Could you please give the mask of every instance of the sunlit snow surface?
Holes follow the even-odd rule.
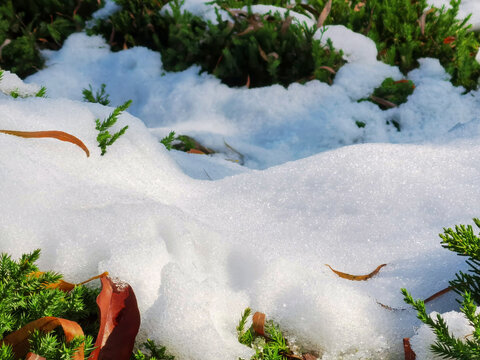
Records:
[[[139,47],[112,54],[103,39],[74,33],[59,52],[45,52],[48,67],[27,79],[27,86],[6,71],[0,87],[6,93],[17,87],[22,94],[34,93],[46,85],[48,98],[13,99],[0,93],[0,128],[12,130],[63,130],[80,138],[90,149],[91,157],[72,144],[52,139],[25,139],[1,134],[1,250],[17,256],[42,247],[41,267],[62,272],[74,283],[106,270],[134,286],[142,315],[141,338],[154,338],[182,360],[224,360],[250,357],[250,350],[237,342],[235,328],[245,306],[265,313],[307,350],[319,351],[322,359],[402,359],[402,338],[410,337],[420,360],[428,358],[428,344],[432,339],[403,301],[400,288],[405,287],[417,298],[425,298],[446,287],[459,269],[467,270],[463,259],[442,248],[438,236],[442,229],[480,216],[480,106],[477,92],[467,94],[449,84],[447,75],[436,59],[425,59],[408,76],[417,87],[407,103],[385,112],[370,102],[357,103],[388,77],[402,78],[398,69],[375,61],[371,54],[370,40],[359,36],[358,45],[341,38],[341,27],[331,27],[349,51],[349,63],[341,68],[332,86],[315,81],[305,85],[275,86],[256,89],[230,88],[194,67],[180,73],[163,73],[160,54]],[[127,132],[102,157],[96,145],[95,118],[106,118],[113,108],[82,102],[82,90],[90,84],[97,90],[103,82],[114,106],[132,98],[131,112],[121,116],[114,130],[129,125]],[[171,130],[194,137],[219,153],[211,157],[167,151],[158,141]],[[352,282],[338,277],[324,265],[353,274],[367,274],[383,262],[387,264],[376,277],[364,282]],[[447,312],[458,307],[451,293],[427,305],[429,311]],[[460,335],[467,329],[458,314],[448,315]],[[226,143],[244,155],[245,167],[234,162],[240,158]],[[400,133],[390,123],[392,118],[403,125]],[[358,128],[356,121],[366,122],[366,128]]]

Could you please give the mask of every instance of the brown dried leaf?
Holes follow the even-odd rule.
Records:
[[[375,270],[370,273],[366,275],[352,275],[342,272],[333,269],[330,265],[326,264],[325,265],[327,266],[336,274],[340,277],[346,279],[354,281],[365,281],[376,275],[380,270],[383,267],[387,265],[388,264],[382,264],[378,266]]]
[[[382,105],[388,108],[393,108],[398,106],[394,103],[379,97],[372,95],[371,94],[370,99],[378,104]]]
[[[303,356],[303,360],[316,360],[319,358],[311,354],[304,354]]]
[[[365,6],[365,2],[360,2],[356,4],[354,8],[355,13],[356,12],[359,12],[361,9],[362,8]]]
[[[30,347],[29,340],[30,334],[36,329],[40,330],[44,332],[49,332],[60,326],[61,326],[64,332],[66,341],[69,342],[76,336],[84,336],[83,330],[78,323],[65,319],[54,317],[44,317],[37,320],[30,322],[20,329],[12,333],[5,337],[0,341],[0,345],[4,344],[11,345],[14,353],[17,358],[23,358],[27,353]],[[84,360],[84,354],[83,343],[73,357],[73,360]]]
[[[266,317],[264,313],[259,312],[255,312],[252,319],[252,325],[255,332],[260,335],[265,336],[265,331],[264,327],[265,323],[265,319]]]
[[[332,0],[328,0],[319,17],[318,18],[317,24],[317,28],[321,28],[322,27],[324,22],[328,16],[331,10],[332,4]]]
[[[417,20],[419,24],[421,30],[421,34],[424,35],[425,31],[426,19],[427,15],[434,11],[433,7],[428,10],[425,10],[422,14],[420,18]]]
[[[246,86],[245,84],[246,88],[250,88],[251,78],[250,80],[250,76],[248,73],[247,77]]]
[[[245,30],[237,34],[238,36],[242,36],[247,34],[255,30],[255,28],[253,24],[250,24]]]
[[[81,140],[74,136],[65,132],[61,131],[52,130],[46,131],[32,131],[34,132],[25,131],[1,130],[0,129],[0,133],[4,133],[7,134],[21,137],[26,138],[54,138],[63,141],[72,143],[80,147],[86,154],[89,158],[89,150]]]
[[[134,346],[134,342],[140,326],[140,316],[135,295],[131,286],[125,283],[112,281],[110,277],[101,277],[102,290],[97,298],[97,302],[100,312],[100,327],[95,344],[95,349],[90,356],[88,360],[129,360]]]
[[[328,66],[321,66],[318,68],[326,70],[331,73],[335,75],[336,73],[336,71],[332,68]]]
[[[47,360],[47,359],[39,355],[29,352],[26,357],[25,360]]]
[[[45,288],[55,289],[56,288],[62,291],[67,292],[71,291],[75,286],[82,285],[89,282],[102,277],[108,276],[108,272],[105,272],[101,274],[93,277],[80,283],[76,284],[70,283],[63,280],[62,279],[58,281],[58,282],[45,284]],[[37,271],[30,274],[31,276],[40,277],[45,272]]]
[[[424,303],[427,303],[448,292],[452,290],[452,288],[450,287],[446,287],[448,288],[443,289],[432,295],[426,299],[425,298]]]
[[[414,360],[416,359],[416,355],[413,351],[410,344],[409,339],[410,338],[404,338],[403,341],[404,350],[405,360]]]
[[[268,57],[265,52],[261,47],[262,46],[258,45],[258,48],[260,55],[262,58],[263,59],[267,62],[268,62]]]

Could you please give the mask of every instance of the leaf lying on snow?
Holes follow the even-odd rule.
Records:
[[[26,138],[54,138],[62,141],[69,142],[73,143],[83,149],[88,158],[89,156],[89,151],[85,144],[81,140],[74,136],[65,132],[61,131],[52,130],[48,131],[36,131],[32,132],[28,131],[0,130],[0,133],[4,133],[7,134],[21,137]]]
[[[324,264],[328,267],[336,274],[340,277],[346,279],[356,281],[364,281],[369,279],[374,276],[379,272],[381,268],[387,265],[388,264],[382,264],[378,266],[375,270],[370,273],[366,275],[352,275],[342,272],[333,269],[330,265],[326,264]]]
[[[129,360],[134,346],[134,342],[140,326],[140,316],[135,295],[130,285],[119,281],[113,281],[108,277],[101,277],[102,289],[97,299],[97,304],[100,311],[100,327],[95,344],[95,349],[90,356],[89,360],[108,360],[112,359],[119,360]]]
[[[63,280],[60,280],[54,283],[49,283],[45,284],[45,287],[51,289],[58,289],[65,292],[69,292],[70,291],[76,286],[85,284],[96,279],[108,276],[108,272],[105,272],[101,274],[93,277],[80,283],[75,284],[67,282]],[[44,274],[44,272],[38,271],[31,273],[31,276],[39,277]]]
[[[49,332],[60,326],[61,326],[64,332],[66,341],[69,342],[76,336],[84,336],[83,330],[78,323],[65,319],[54,317],[44,317],[37,320],[30,322],[20,329],[4,337],[2,341],[0,341],[0,345],[6,344],[7,345],[11,345],[16,358],[23,358],[27,353],[30,347],[29,341],[29,337],[32,332],[37,329],[45,332]],[[84,360],[84,354],[83,343],[73,356],[72,360]]]

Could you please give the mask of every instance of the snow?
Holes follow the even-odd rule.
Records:
[[[40,268],[63,272],[67,280],[78,282],[105,271],[133,285],[143,319],[139,340],[149,337],[164,345],[181,360],[250,358],[252,351],[237,342],[235,328],[245,307],[264,312],[306,349],[319,351],[322,359],[399,359],[403,357],[402,339],[410,336],[418,359],[428,359],[429,334],[403,302],[400,288],[405,287],[417,298],[425,298],[446,287],[458,270],[466,270],[465,260],[442,248],[438,235],[444,227],[471,223],[471,218],[479,215],[480,191],[480,110],[479,93],[453,87],[437,59],[421,59],[419,68],[407,74],[417,87],[406,103],[384,112],[371,102],[359,102],[387,77],[402,79],[399,69],[377,62],[368,39],[356,33],[356,41],[346,41],[349,31],[333,25],[328,31],[342,43],[349,62],[340,69],[332,86],[318,82],[252,89],[229,88],[196,67],[177,73],[164,73],[160,55],[141,46],[112,54],[102,37],[72,34],[59,51],[45,51],[47,67],[23,81],[6,71],[0,84],[0,128],[11,130],[62,130],[79,137],[92,152],[89,158],[75,145],[52,139],[27,139],[1,134],[0,202],[7,205],[0,208],[1,250],[17,256],[41,247]],[[132,98],[132,106],[120,118],[113,131],[129,126],[127,132],[101,156],[96,141],[95,119],[107,117],[114,108],[82,102],[82,90],[91,84],[97,90],[104,82],[113,107]],[[212,156],[167,151],[159,140],[171,131],[191,136],[218,152]],[[448,295],[429,304],[427,310],[445,313],[446,318],[458,323],[460,337],[464,328],[454,296]],[[378,275],[363,283],[338,278],[325,264],[352,274],[366,274],[385,262]],[[46,85],[48,98],[12,98],[7,94],[14,89],[25,95],[34,93]],[[403,126],[399,133],[391,123],[394,119]],[[187,6],[203,6],[202,2],[187,1]],[[379,303],[398,309],[393,311],[382,307]],[[367,123],[360,129],[354,121]]]

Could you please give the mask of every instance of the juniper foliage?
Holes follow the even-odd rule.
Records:
[[[83,100],[88,102],[95,103],[99,103],[103,105],[107,106],[110,104],[109,95],[105,90],[106,86],[107,85],[102,83],[101,86],[100,90],[97,90],[94,96],[93,90],[91,85],[89,85],[89,89],[83,89],[82,92],[83,96]]]
[[[320,41],[313,38],[316,28],[309,28],[305,25],[296,24],[288,14],[271,13],[264,15],[255,14],[251,11],[243,12],[233,12],[228,9],[230,16],[230,20],[223,20],[217,9],[217,23],[207,21],[187,11],[182,10],[183,1],[175,0],[170,2],[165,10],[159,11],[165,3],[158,1],[115,0],[122,6],[122,10],[110,16],[109,21],[98,21],[89,32],[103,34],[115,51],[133,46],[142,45],[161,52],[163,66],[166,71],[181,71],[195,64],[200,66],[201,70],[215,75],[229,86],[244,86],[257,87],[278,84],[286,86],[293,82],[304,82],[311,79],[316,79],[326,82],[333,82],[334,74],[344,63],[340,52],[335,51],[331,42],[321,46]]]
[[[35,72],[43,66],[44,61],[40,54],[39,49],[51,49],[56,50],[60,48],[67,37],[72,33],[80,30],[84,27],[86,19],[103,5],[104,0],[84,0],[80,1],[74,0],[3,0],[0,5],[0,44],[1,48],[0,67],[13,72],[21,77],[25,77]]]
[[[254,349],[255,353],[250,360],[288,360],[291,355],[293,354],[283,334],[275,323],[269,320],[265,322],[265,326],[264,327],[267,337],[260,336],[255,333],[252,326],[247,329],[246,327],[247,321],[251,314],[251,308],[246,308],[243,313],[236,329],[239,342]]]
[[[131,360],[174,360],[175,357],[166,353],[166,347],[156,345],[154,341],[148,339],[143,345],[146,351],[144,352],[139,350],[131,355]],[[147,356],[145,353],[147,350],[149,353]]]
[[[59,274],[51,271],[40,273],[35,263],[40,255],[40,250],[36,250],[31,253],[23,255],[18,261],[13,260],[8,254],[0,254],[0,340],[8,334],[17,330],[30,322],[46,316],[52,316],[70,319],[79,323],[82,327],[86,335],[85,339],[77,339],[67,346],[62,335],[54,332],[49,335],[37,334],[32,340],[31,344],[32,348],[40,352],[44,350],[50,352],[54,352],[63,356],[74,351],[84,340],[87,346],[92,342],[92,335],[97,333],[98,329],[96,298],[99,290],[90,289],[83,286],[77,286],[71,291],[66,293],[57,289],[47,288],[46,284],[57,282],[63,277]],[[0,360],[6,360],[13,359],[12,347],[3,344],[0,348]],[[63,357],[52,357],[58,359]]]
[[[97,137],[98,147],[100,147],[102,157],[106,152],[107,146],[111,146],[119,137],[125,133],[128,128],[128,126],[123,127],[120,131],[117,132],[112,135],[108,130],[116,123],[120,114],[128,108],[131,104],[132,100],[129,100],[122,105],[115,108],[108,118],[101,122],[100,119],[96,119],[96,130],[100,131]]]
[[[477,313],[477,309],[480,299],[480,237],[474,233],[472,225],[458,225],[454,230],[450,228],[444,229],[444,233],[440,235],[443,247],[455,252],[459,255],[468,257],[467,263],[470,270],[466,273],[460,271],[454,280],[450,281],[450,285],[455,292],[462,296],[461,306],[460,310],[465,316],[474,330],[472,334],[464,339],[457,339],[450,332],[446,323],[439,313],[434,320],[426,313],[424,301],[420,300],[414,300],[406,289],[401,289],[406,302],[412,306],[417,312],[417,317],[434,331],[436,338],[435,343],[431,345],[432,352],[446,359],[480,359],[480,313]],[[480,220],[475,218],[474,221],[477,227],[480,228]]]

